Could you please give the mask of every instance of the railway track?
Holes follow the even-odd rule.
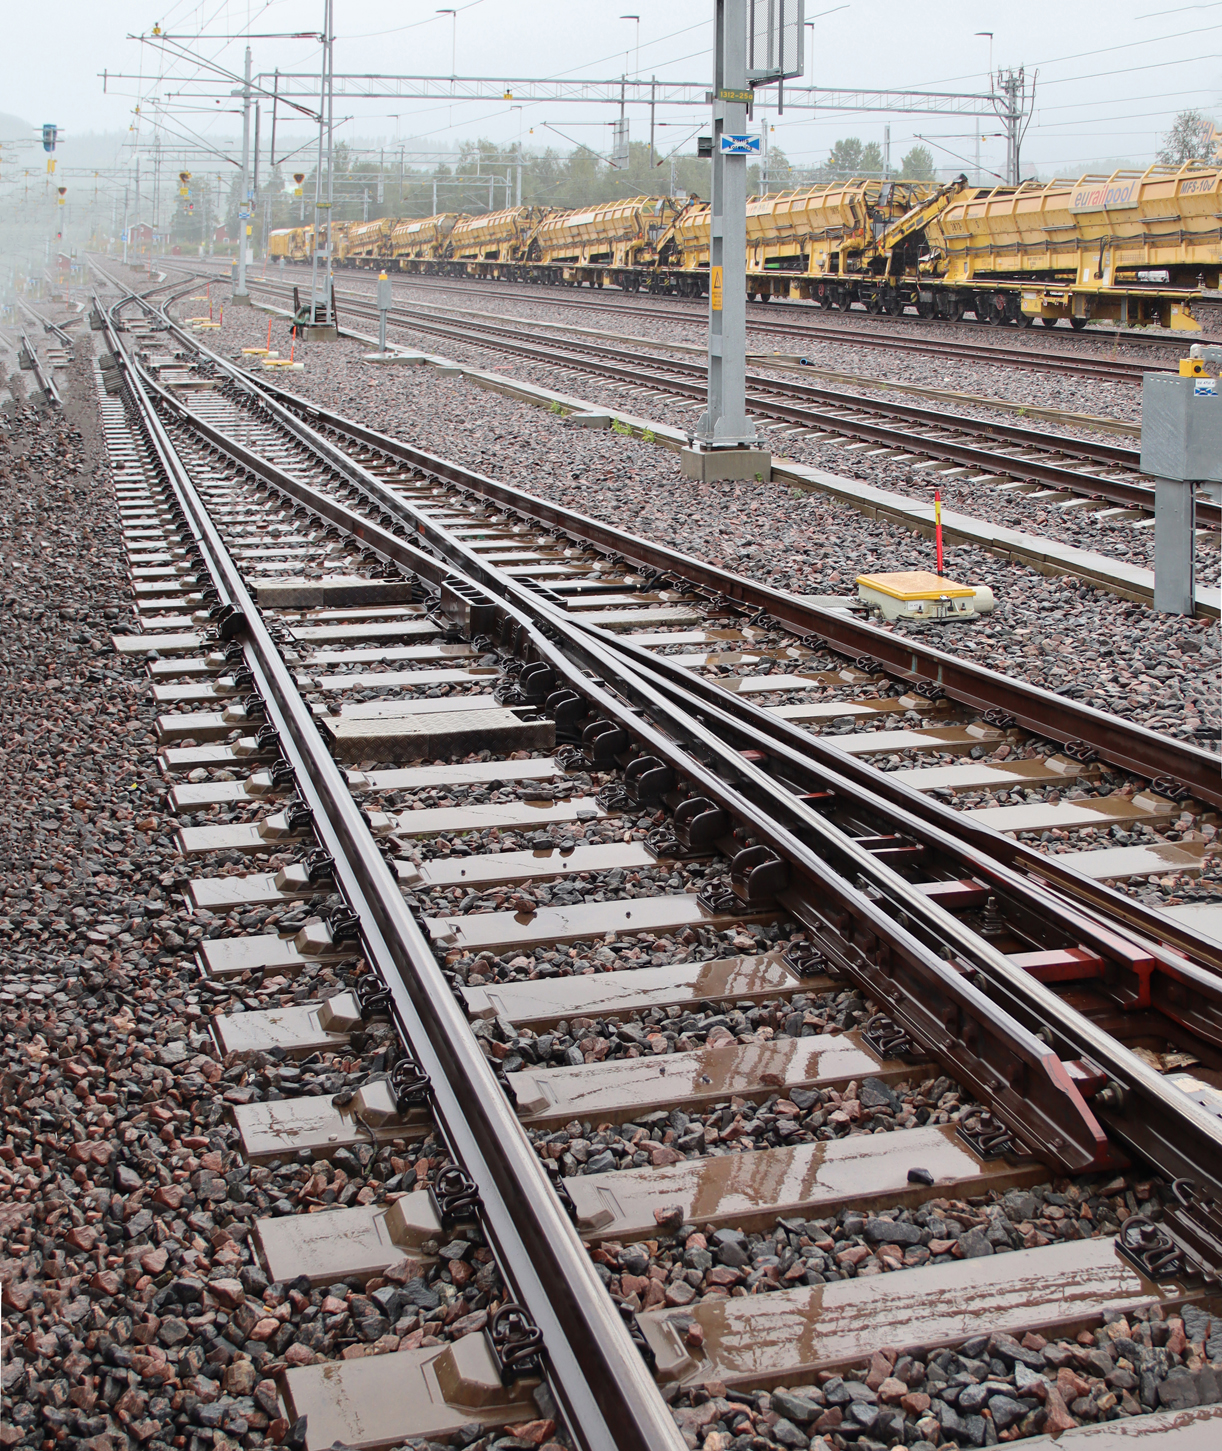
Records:
[[[63,404],[52,370],[56,364],[68,361],[72,354],[72,339],[62,330],[25,305],[21,300],[17,299],[19,308],[32,320],[41,324],[60,341],[60,346],[53,351],[45,343],[41,354],[32,341],[26,327],[18,325],[21,346],[18,359],[19,367],[33,372],[39,393],[46,402],[58,408]]]
[[[1056,324],[1050,329],[1045,326],[1038,335],[1045,337],[1050,332],[1059,343],[1066,341],[1088,345],[1103,342],[1114,347],[1118,344],[1177,349],[1183,345],[1183,338],[1139,329],[1124,329],[1089,326],[1082,331]],[[936,318],[923,319],[914,312],[874,314],[855,304],[848,315],[833,312],[832,317],[846,316],[850,323],[866,323],[881,330],[892,324],[900,328],[919,327],[962,336],[965,323]],[[795,303],[774,299],[764,304],[748,299],[748,312],[764,326],[803,327],[803,317],[823,310],[811,303]],[[488,284],[432,277],[411,276],[402,280],[426,287],[478,295]],[[706,299],[674,307],[669,315],[678,320],[694,317],[699,323],[706,318]],[[501,296],[528,295],[535,291],[536,284],[491,284]],[[613,291],[607,299],[612,308],[635,307],[644,312],[648,304],[621,301]],[[598,307],[604,301],[579,298],[577,305]],[[664,297],[657,305],[660,310],[678,299]],[[554,296],[554,289],[548,288],[545,295]]]
[[[53,335],[62,351],[69,360],[72,356],[75,348],[75,340],[67,330],[43,314],[30,307],[18,297],[17,304],[28,317],[42,326],[45,331]]]
[[[870,316],[870,327],[815,321],[809,306],[800,310],[809,317],[775,319],[773,305],[754,304],[748,308],[748,329],[807,342],[825,342],[884,349],[897,354],[922,354],[1099,380],[1139,385],[1144,371],[1175,368],[1173,363],[1148,362],[1065,351],[970,341],[959,324],[937,324],[954,333],[953,338],[905,337],[902,320],[856,313],[857,323]],[[586,308],[602,313],[701,325],[707,321],[707,304],[697,303],[677,307],[661,302],[654,304],[626,301],[600,290],[596,294],[529,284],[466,284],[413,276],[395,278],[428,291],[454,292],[469,297],[491,295],[554,301],[566,307]],[[1104,334],[1108,342],[1137,342],[1175,349],[1176,342],[1126,332]],[[1063,336],[1082,341],[1084,336],[1066,329]],[[898,324],[898,330],[875,326],[880,323]],[[911,324],[927,327],[926,321],[913,317]]]
[[[979,471],[977,477],[1047,488],[1051,499],[1088,498],[1121,510],[1136,508],[1153,513],[1154,486],[1140,472],[1140,450],[900,403],[892,398],[872,399],[795,380],[748,372],[748,401],[755,415],[819,440],[848,438],[898,461],[925,459]],[[389,320],[411,330],[477,346],[491,346],[561,369],[571,369],[611,381],[616,386],[688,399],[693,413],[703,409],[706,390],[704,365],[670,357],[642,361],[641,353],[599,342],[587,343],[557,333],[556,342],[539,342],[539,332],[547,325],[511,326],[484,321],[439,319],[418,309],[400,307],[390,311]],[[1222,506],[1201,495],[1195,508],[1198,525],[1210,529],[1222,528]],[[376,309],[350,294],[343,306],[347,315],[376,321]],[[252,280],[250,284],[285,304],[291,295],[284,286]]]
[[[797,726],[911,714],[902,750],[1003,737],[1021,724],[978,715],[1020,700],[1026,730],[1064,706],[1085,730],[1098,715],[852,621],[796,604],[411,450],[251,379],[127,297],[108,310],[107,342],[123,391],[101,393],[142,627],[115,647],[150,661],[165,769],[200,912],[281,911],[281,931],[205,938],[198,953],[206,982],[338,982],[327,1004],[219,1017],[213,1028],[239,1090],[233,1112],[253,1173],[301,1166],[300,1203],[339,1211],[251,1218],[272,1278],[295,1289],[302,1344],[380,1348],[399,1310],[398,1351],[286,1367],[280,1391],[309,1448],[481,1434],[558,1414],[578,1446],[681,1446],[718,1429],[793,1446],[824,1433],[981,1443],[1117,1413],[1181,1450],[1217,1428],[1214,1407],[1171,1416],[1187,1374],[1200,1407],[1204,1373],[1166,1345],[1197,1343],[1216,1275],[1222,968],[1205,942],[1069,871],[1035,880],[1032,852],[847,751]],[[347,1201],[338,1165],[382,1163],[432,1132],[447,1150],[401,1198]],[[322,1064],[387,1015],[395,1027],[387,1074],[333,1098],[317,1086]],[[1116,753],[1209,785],[1203,753],[1114,721]],[[945,699],[911,688],[951,665]]]

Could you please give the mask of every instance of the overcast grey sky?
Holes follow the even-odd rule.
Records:
[[[816,21],[805,82],[828,86],[976,90],[986,89],[991,42],[975,33],[992,29],[992,64],[1039,70],[1035,115],[1024,145],[1024,172],[1050,176],[1149,164],[1176,111],[1194,105],[1222,118],[1222,2],[1185,4],[1172,0],[1030,0],[1005,5],[955,0],[918,5],[906,0],[807,0],[807,15],[833,10]],[[336,71],[450,75],[452,45],[458,74],[496,77],[640,75],[706,81],[711,73],[709,0],[453,0],[458,19],[416,0],[336,0]],[[0,60],[0,109],[33,124],[54,120],[72,133],[126,130],[148,143],[154,99],[173,89],[187,68],[128,36],[154,27],[189,38],[299,31],[321,25],[322,0],[57,0],[53,6],[7,2]],[[611,113],[593,107],[538,105],[512,110],[510,102],[447,104],[382,100],[337,103],[338,136],[427,136],[447,143],[484,135],[497,142],[571,148],[544,123],[604,150]],[[963,118],[787,113],[769,116],[774,141],[798,164],[818,162],[841,135],[880,140],[888,118],[896,160],[920,135],[929,139],[940,167],[974,155],[974,123]],[[198,112],[166,114],[169,127],[217,139],[238,134],[232,101],[207,98]],[[319,57],[316,41],[254,39],[254,69],[315,69]],[[659,113],[658,147],[669,151],[700,119],[676,110]],[[194,49],[237,70],[241,65],[242,39],[191,39]],[[983,166],[1003,169],[996,125],[984,122]],[[645,139],[648,124],[640,111],[631,118],[633,139]],[[113,75],[103,95],[102,69]]]

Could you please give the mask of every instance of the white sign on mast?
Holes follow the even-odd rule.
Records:
[[[747,80],[756,85],[797,77],[803,74],[804,0],[747,0]]]

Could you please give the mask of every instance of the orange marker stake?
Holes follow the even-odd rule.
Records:
[[[292,363],[293,361],[295,349],[295,340],[291,345],[290,352],[290,357],[289,362]]]
[[[270,347],[272,323],[272,319],[269,317],[266,347],[270,353]]]
[[[937,574],[941,577],[943,570],[943,543],[941,513],[941,498],[940,491],[935,490],[935,527],[936,549],[936,566]]]

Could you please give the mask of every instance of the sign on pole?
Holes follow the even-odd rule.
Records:
[[[761,155],[761,137],[747,134],[722,134],[720,138],[720,150],[722,154],[731,155]]]
[[[804,0],[747,0],[747,80],[758,85],[801,76],[803,70]]]

